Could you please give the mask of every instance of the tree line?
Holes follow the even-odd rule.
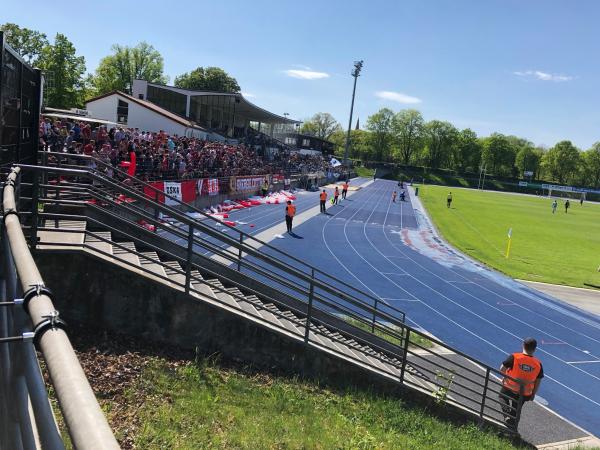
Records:
[[[482,138],[470,129],[459,129],[449,122],[437,120],[425,121],[418,110],[408,109],[395,112],[385,107],[368,117],[365,129],[355,129],[351,131],[350,158],[366,161],[387,162],[400,164],[453,170],[461,173],[478,172],[485,166],[486,173],[501,177],[523,178],[526,171],[534,173],[531,178],[566,184],[600,188],[600,142],[595,143],[591,148],[583,151],[566,139],[549,148],[537,146],[525,138],[497,133]],[[337,155],[342,156],[345,147],[346,135],[339,123],[328,113],[319,113],[304,122],[301,130],[335,142]]]
[[[56,108],[83,107],[86,99],[116,90],[130,93],[134,79],[142,79],[153,83],[166,84],[170,80],[164,73],[164,61],[162,55],[151,45],[144,41],[132,47],[115,44],[111,47],[111,54],[102,58],[94,73],[86,73],[85,56],[78,55],[75,46],[64,34],[57,33],[51,43],[46,34],[11,23],[4,23],[0,28],[5,33],[7,43],[31,65],[41,69],[46,81],[44,96],[45,105]],[[174,85],[180,88],[221,92],[240,92],[240,87],[237,81],[220,67],[198,67],[194,70],[175,76]]]

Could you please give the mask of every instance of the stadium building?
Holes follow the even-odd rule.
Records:
[[[92,115],[129,126],[147,130],[155,130],[162,129],[173,134],[207,137],[218,140],[227,139],[231,140],[253,138],[272,139],[275,134],[293,132],[299,122],[270,112],[251,103],[240,93],[230,93],[197,91],[156,84],[141,80],[134,80],[131,95],[118,91],[112,92],[92,99],[86,102],[86,108]]]

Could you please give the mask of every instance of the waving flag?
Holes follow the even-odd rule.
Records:
[[[331,167],[337,167],[342,165],[337,159],[333,158],[330,160],[330,164],[333,166]]]

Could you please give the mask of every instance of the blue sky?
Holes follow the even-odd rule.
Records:
[[[526,137],[536,143],[551,146],[560,140],[569,139],[584,150],[600,139],[600,41],[598,31],[600,2],[592,0],[563,1],[545,0],[440,0],[386,1],[372,0],[312,1],[160,1],[106,0],[99,2],[34,1],[2,0],[0,23],[9,21],[53,35],[58,31],[66,34],[86,60],[88,71],[92,71],[114,43],[134,45],[143,39],[155,46],[164,56],[166,73],[172,82],[175,76],[199,66],[220,66],[235,77],[251,101],[264,108],[302,120],[319,111],[330,112],[347,127],[352,85],[351,71],[353,60],[364,59],[364,69],[358,85],[355,113],[364,125],[368,116],[382,107],[419,109],[426,119],[448,120],[460,128],[470,127],[482,136],[494,131]]]

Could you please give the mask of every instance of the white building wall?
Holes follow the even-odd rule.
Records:
[[[207,138],[207,133],[181,124],[118,94],[113,94],[106,97],[87,103],[86,106],[92,116],[113,122],[117,122],[117,114],[118,100],[120,99],[128,104],[128,122],[124,126],[134,128],[138,128],[142,131],[158,132],[159,130],[163,130],[169,134],[173,134],[191,136],[202,138]]]
[[[146,100],[147,94],[147,90],[148,82],[144,80],[135,80],[133,81],[132,90],[132,96],[136,98],[141,98],[139,97],[140,93],[143,96],[142,99]]]
[[[118,99],[116,95],[112,95],[90,102],[86,103],[86,108],[91,116],[112,122],[117,122],[117,111]]]

